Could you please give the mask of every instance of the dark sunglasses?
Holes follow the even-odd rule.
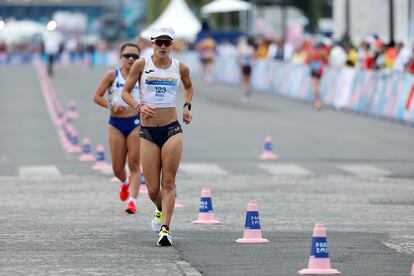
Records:
[[[158,47],[162,47],[162,45],[166,45],[164,46],[169,47],[173,44],[173,41],[168,39],[167,40],[157,39],[158,40],[154,40],[154,42]]]
[[[139,55],[131,53],[126,53],[121,55],[123,56],[123,57],[127,59],[131,58],[135,59],[139,59]]]

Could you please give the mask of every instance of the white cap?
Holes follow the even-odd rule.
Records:
[[[173,40],[175,39],[175,35],[174,31],[171,27],[167,26],[156,26],[152,29],[151,34],[151,39],[155,39],[161,36],[167,36],[171,38]]]

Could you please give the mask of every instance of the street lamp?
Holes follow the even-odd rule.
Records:
[[[393,0],[389,0],[389,30],[390,40],[390,44],[393,44],[394,42],[394,2]]]
[[[57,25],[56,21],[54,20],[52,20],[48,22],[46,28],[50,31],[54,31],[56,29]]]
[[[350,0],[345,0],[345,30],[344,41],[349,41],[350,39]]]

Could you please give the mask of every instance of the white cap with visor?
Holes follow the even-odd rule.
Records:
[[[175,40],[175,35],[174,31],[171,27],[167,26],[163,26],[159,25],[161,26],[156,26],[152,29],[151,34],[151,40],[158,38],[162,36],[166,36],[170,37],[173,40]]]

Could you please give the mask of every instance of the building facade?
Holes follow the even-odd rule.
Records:
[[[365,37],[372,34],[376,34],[384,41],[390,41],[391,28],[390,19],[391,3],[393,3],[393,25],[394,41],[402,41],[406,43],[412,43],[414,40],[414,0],[363,0],[365,1],[356,0],[335,0],[333,3],[333,24],[334,38],[339,39],[343,38],[346,31],[347,5],[348,1],[349,13],[349,34],[352,40],[358,43],[362,41]]]

